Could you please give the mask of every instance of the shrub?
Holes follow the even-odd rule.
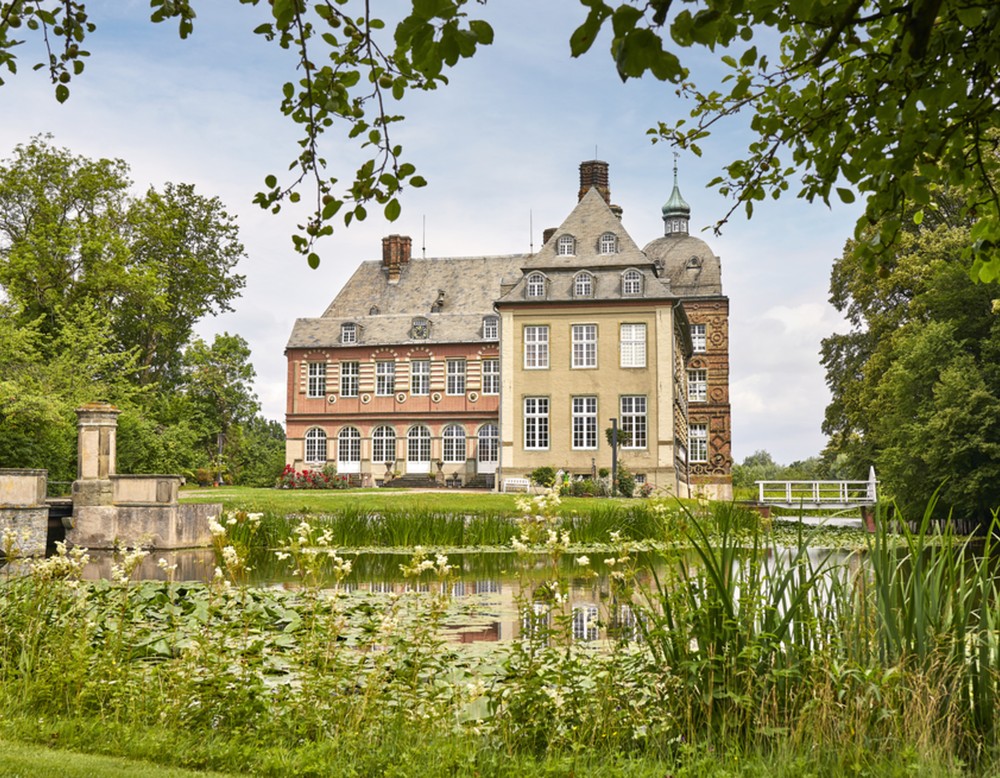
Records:
[[[335,465],[327,463],[322,470],[313,470],[305,469],[297,472],[292,465],[286,465],[276,484],[277,488],[308,489],[343,489],[350,488],[350,482],[347,475],[337,475]]]
[[[550,488],[555,484],[556,478],[556,472],[554,468],[550,466],[543,466],[532,471],[529,477],[536,484],[546,488]]]
[[[635,476],[630,472],[626,466],[619,463],[617,473],[617,490],[620,495],[626,497],[632,497],[635,490]]]

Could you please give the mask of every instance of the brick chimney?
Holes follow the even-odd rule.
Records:
[[[590,188],[596,188],[606,202],[610,205],[609,168],[608,163],[600,160],[589,160],[581,163],[579,167],[580,175],[580,188],[577,200],[581,200]]]
[[[542,241],[543,245],[548,243],[549,241],[555,233],[558,228],[555,227],[544,228]]]
[[[411,248],[412,242],[410,237],[395,234],[382,238],[383,260],[383,266],[387,268],[389,283],[397,283],[400,277],[402,266],[408,263],[411,257]]]

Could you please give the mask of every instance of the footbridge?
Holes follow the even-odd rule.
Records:
[[[860,510],[866,527],[873,528],[874,507],[877,501],[877,479],[872,467],[867,481],[790,480],[782,481],[756,481],[758,492],[756,507],[768,516],[771,508],[776,507],[806,511],[831,510]]]

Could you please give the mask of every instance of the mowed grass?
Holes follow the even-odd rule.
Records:
[[[232,774],[224,773],[186,770],[153,763],[123,758],[81,753],[0,739],[0,777],[5,778],[93,778],[97,776],[112,778],[223,778]]]

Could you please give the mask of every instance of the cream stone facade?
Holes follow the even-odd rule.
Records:
[[[621,210],[611,203],[607,163],[594,160],[581,164],[578,202],[559,228],[547,230],[540,250],[522,255],[435,259],[413,258],[409,237],[384,238],[382,261],[363,263],[319,319],[298,319],[288,344],[287,463],[298,469],[336,465],[338,472],[369,484],[499,486],[505,478],[522,478],[539,466],[551,466],[573,476],[589,476],[611,465],[611,451],[605,432],[614,417],[630,441],[619,450],[619,462],[655,489],[686,496],[694,463],[689,463],[689,363],[695,353],[686,300],[708,290],[687,282],[688,298],[679,294],[672,284],[691,280],[673,266],[689,262],[679,229],[641,250],[622,225]],[[724,370],[712,369],[714,387],[724,385],[725,419],[715,425],[728,434],[728,351]],[[723,303],[720,277],[703,258],[713,294],[694,305]]]

